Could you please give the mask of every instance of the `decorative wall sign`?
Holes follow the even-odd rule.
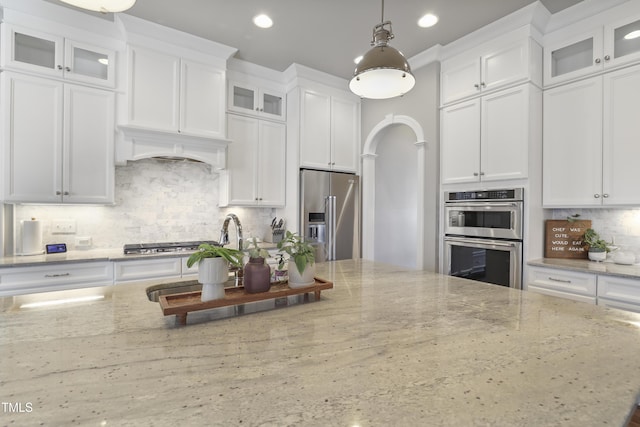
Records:
[[[591,227],[591,220],[576,220],[572,221],[564,220],[547,220],[545,223],[545,252],[544,256],[547,258],[579,258],[588,259],[588,250],[582,239],[586,230]]]

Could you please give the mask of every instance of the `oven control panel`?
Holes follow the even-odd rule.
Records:
[[[513,189],[505,189],[489,190],[471,191],[445,192],[445,202],[479,201],[519,201],[523,200],[523,188],[515,188]]]

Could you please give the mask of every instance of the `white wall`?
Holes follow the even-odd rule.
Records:
[[[377,135],[381,140],[377,147],[375,187],[375,241],[374,260],[416,269],[417,217],[417,169],[415,141],[415,135],[409,127],[401,125],[395,125],[386,128]]]
[[[424,268],[433,271],[437,271],[439,258],[438,251],[439,167],[439,79],[440,67],[439,63],[432,63],[415,71],[416,84],[413,90],[402,97],[385,100],[363,100],[361,113],[362,121],[361,134],[364,140],[376,125],[385,119],[386,114],[405,115],[417,121],[423,129],[426,142],[425,155],[424,210],[425,214],[424,221],[425,225],[424,236]],[[392,216],[391,206],[378,206],[376,210],[376,218],[382,215],[387,217]],[[401,173],[402,165],[397,165],[383,174],[376,172],[376,176],[391,179],[391,173]],[[403,245],[402,241],[394,237],[396,240],[388,242],[387,245]],[[379,164],[384,164],[385,160],[379,155],[376,159],[376,170]],[[378,146],[381,150],[390,141],[381,140]],[[412,146],[414,164],[417,160],[415,158],[416,149]],[[395,131],[391,131],[388,136],[395,137]],[[415,228],[409,232],[417,232]],[[415,143],[415,134],[412,138]]]
[[[251,236],[263,238],[275,213],[273,209],[263,208],[218,208],[218,179],[208,164],[189,162],[169,162],[149,159],[130,162],[124,166],[116,166],[115,193],[115,206],[17,205],[15,211],[17,233],[15,238],[19,242],[19,221],[33,217],[43,221],[43,243],[66,243],[71,250],[75,245],[75,236],[91,236],[94,248],[120,248],[126,243],[202,240],[218,240],[224,216],[230,212],[237,214],[241,221],[245,238]],[[77,234],[52,234],[52,220],[71,219],[77,222]],[[230,225],[230,238],[235,239],[234,227]]]

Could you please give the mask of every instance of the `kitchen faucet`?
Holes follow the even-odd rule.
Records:
[[[219,243],[222,246],[226,245],[230,243],[229,238],[228,231],[228,227],[230,220],[234,220],[233,221],[236,227],[236,231],[238,247],[238,251],[243,249],[243,242],[242,227],[238,216],[232,213],[226,215],[221,231]]]

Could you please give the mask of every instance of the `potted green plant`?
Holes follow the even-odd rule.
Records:
[[[602,261],[606,259],[607,254],[610,250],[609,245],[610,243],[601,238],[599,234],[592,228],[588,228],[585,232],[583,238],[583,242],[588,245],[588,256],[590,260],[597,261]]]
[[[224,283],[228,280],[229,270],[229,265],[240,267],[242,264],[243,253],[241,251],[220,246],[214,246],[210,244],[204,243],[199,246],[198,251],[194,252],[187,260],[187,266],[190,267],[197,263],[198,265],[198,279],[202,286],[201,300],[204,302],[225,297]]]
[[[311,285],[315,283],[315,248],[303,238],[295,233],[288,231],[287,230],[283,238],[277,245],[279,251],[289,254],[288,277],[289,287],[293,288],[307,286]]]
[[[269,253],[265,248],[260,248],[256,238],[254,238],[249,241],[248,249],[249,261],[245,264],[243,272],[243,281],[245,292],[252,293],[267,292],[270,288],[270,267],[265,264],[265,259],[269,257]]]

